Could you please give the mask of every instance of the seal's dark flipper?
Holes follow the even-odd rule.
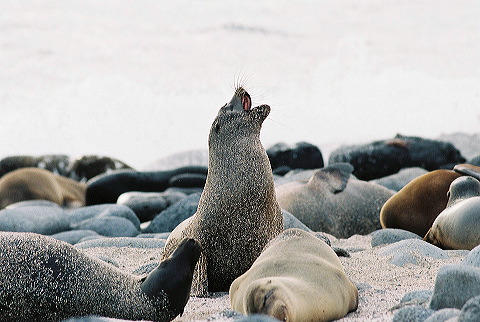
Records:
[[[348,163],[338,163],[331,165],[317,171],[314,174],[310,181],[313,185],[316,182],[322,182],[327,184],[329,189],[333,193],[337,193],[343,191],[346,187],[351,174],[354,169],[352,165]]]
[[[145,278],[140,287],[144,293],[151,297],[155,297],[163,294],[167,295],[169,302],[169,309],[177,315],[182,314],[185,306],[189,299],[194,270],[201,253],[201,247],[199,243],[193,239],[184,239],[179,245],[169,258],[162,261],[156,269]]]
[[[469,164],[459,164],[454,167],[454,171],[464,175],[468,175],[473,177],[477,179],[478,180],[480,180],[480,167]]]

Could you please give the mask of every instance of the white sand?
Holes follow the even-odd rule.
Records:
[[[447,259],[434,259],[430,257],[422,257],[418,264],[407,264],[403,266],[396,266],[389,263],[390,257],[378,255],[383,246],[371,247],[371,237],[355,235],[348,239],[340,239],[330,236],[333,246],[344,248],[350,251],[352,256],[350,258],[340,257],[346,273],[352,281],[356,283],[359,289],[359,308],[345,317],[342,321],[390,321],[393,316],[392,308],[398,305],[405,294],[415,290],[433,290],[436,275],[440,267],[447,264],[459,263],[464,257],[465,252],[448,252],[451,257]],[[159,261],[161,253],[157,250],[151,249],[123,248],[108,247],[110,248],[93,248],[85,250],[93,255],[111,258],[118,263],[120,268],[131,272],[137,268],[150,263]],[[224,310],[230,310],[230,305],[228,293],[217,293],[207,298],[191,297],[185,308],[183,316],[177,317],[174,321],[183,321],[204,320]]]

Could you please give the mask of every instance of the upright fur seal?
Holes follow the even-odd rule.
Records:
[[[57,175],[50,171],[38,168],[21,168],[10,172],[0,178],[0,209],[4,208],[11,204],[22,201],[29,200],[46,200],[54,202],[62,206],[85,206],[85,197],[86,185],[63,176]]]
[[[349,280],[344,271],[340,261],[334,252],[327,244],[310,233],[297,229],[288,229],[271,241],[249,270],[233,282],[229,292],[232,309],[245,314],[251,314],[258,313],[270,315],[282,321],[328,321],[344,317],[347,313],[356,310],[358,305],[358,291],[355,285]]]
[[[137,320],[144,319],[160,321],[169,321],[182,312],[189,296],[194,267],[200,255],[200,246],[195,240],[187,239],[183,240],[170,258],[164,261],[146,278],[137,277],[129,274],[109,264],[91,256],[64,242],[42,235],[30,233],[16,233],[2,232],[0,236],[0,279],[2,283],[0,290],[0,320],[27,321],[55,321],[77,316],[97,315],[115,318]]]
[[[476,179],[470,176],[464,176],[456,179],[451,183],[448,195],[449,199],[446,207],[438,216],[424,238],[424,240],[444,249],[462,249],[471,250],[480,244],[480,182]]]
[[[197,294],[204,294],[208,291],[228,291],[232,281],[246,271],[260,254],[266,243],[283,230],[283,218],[275,196],[274,180],[269,160],[259,137],[262,124],[270,112],[270,106],[264,105],[252,108],[250,95],[242,88],[238,88],[230,102],[221,108],[211,127],[209,138],[209,165],[206,183],[200,199],[197,212],[191,217],[176,227],[170,235],[165,247],[164,256],[168,256],[183,237],[193,238],[201,243],[203,251],[196,271],[198,279],[194,281]]]

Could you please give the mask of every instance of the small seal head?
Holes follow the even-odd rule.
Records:
[[[448,198],[447,208],[461,201],[472,197],[476,197],[480,196],[480,184],[479,180],[475,179],[474,177],[468,176],[463,176],[454,180],[451,184],[447,194]]]
[[[261,125],[269,114],[271,109],[269,105],[262,105],[252,108],[252,103],[251,98],[247,91],[240,86],[235,92],[230,102],[226,104],[220,109],[217,117],[212,125],[209,140],[210,145],[220,139],[225,142],[225,135],[229,136],[233,135],[236,137],[247,137],[251,134],[260,134]]]

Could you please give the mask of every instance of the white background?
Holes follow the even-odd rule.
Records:
[[[0,158],[8,155],[60,153],[72,155],[95,154],[112,156],[140,168],[172,153],[194,149],[206,149],[209,127],[219,108],[231,98],[236,82],[242,82],[252,96],[254,105],[268,103],[273,109],[262,130],[262,141],[266,147],[281,141],[289,143],[307,141],[326,148],[342,143],[360,143],[393,137],[396,133],[434,138],[443,133],[479,133],[480,126],[480,1],[379,1],[180,1],[137,0],[85,1],[34,1],[2,0],[0,4]]]

